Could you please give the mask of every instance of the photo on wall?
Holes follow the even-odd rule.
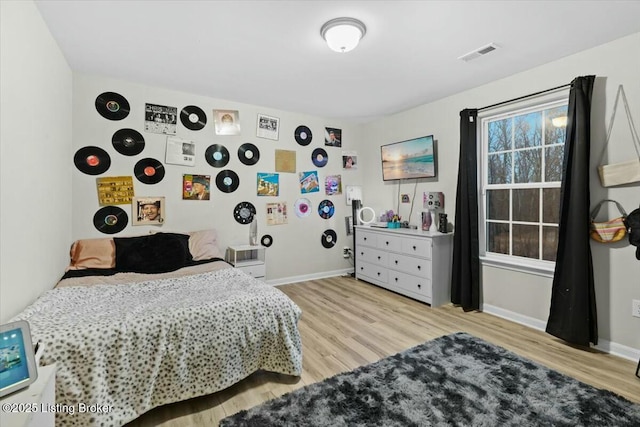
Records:
[[[210,175],[201,175],[183,174],[183,200],[210,200]]]
[[[257,173],[257,196],[279,196],[279,174],[275,173]]]
[[[301,193],[304,194],[316,192],[319,192],[319,182],[318,175],[317,171],[310,171],[306,172],[299,172],[299,180]]]
[[[166,213],[165,212],[165,197],[134,197],[132,204],[132,219],[133,217],[132,225],[162,225],[165,220]]]
[[[343,169],[357,169],[357,152],[353,151],[343,151],[342,154],[342,161]]]
[[[325,127],[325,146],[338,147],[342,147],[342,140],[341,129]]]
[[[177,107],[165,106],[147,103],[145,106],[145,123],[144,130],[153,133],[175,135],[177,126]]]

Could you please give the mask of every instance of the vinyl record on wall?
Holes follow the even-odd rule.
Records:
[[[321,201],[318,208],[318,212],[320,216],[324,219],[328,219],[332,217],[335,211],[335,208],[333,203],[329,200],[325,199],[326,200]]]
[[[260,157],[260,153],[257,147],[253,144],[249,143],[245,143],[239,147],[238,152],[239,159],[243,164],[248,165],[253,165],[258,162]]]
[[[106,234],[114,234],[123,230],[126,226],[128,222],[128,217],[125,211],[119,207],[115,206],[105,206],[97,211],[94,216],[93,221],[95,228],[99,231]]]
[[[327,164],[328,160],[328,156],[326,151],[321,148],[317,148],[313,150],[312,155],[312,160],[313,164],[317,167],[323,167]]]
[[[229,161],[230,157],[229,152],[225,146],[218,144],[213,144],[208,147],[205,152],[205,159],[211,166],[216,167],[223,167],[227,165]]]
[[[323,231],[323,233],[321,238],[321,242],[324,248],[331,248],[335,246],[337,242],[337,235],[335,231],[330,229]]]
[[[240,202],[234,209],[233,213],[234,217],[238,223],[243,224],[247,224],[251,223],[256,212],[254,205],[249,202]]]
[[[230,170],[223,170],[217,174],[216,179],[216,185],[219,190],[226,193],[230,193],[234,191],[238,188],[239,184],[239,177],[234,171]]]
[[[155,159],[151,158],[144,158],[137,162],[134,168],[134,173],[137,179],[141,182],[147,184],[155,184],[161,181],[165,174],[165,170],[163,164],[159,161]]]
[[[297,199],[294,205],[295,212],[297,216],[301,218],[306,217],[310,214],[312,209],[310,200],[306,198],[300,198],[298,199]]]
[[[297,143],[302,146],[306,146],[310,144],[312,140],[312,132],[307,126],[301,125],[296,128],[294,133],[294,137]]]
[[[206,115],[203,110],[198,107],[193,105],[190,105],[183,108],[180,113],[180,118],[183,125],[188,129],[197,131],[202,129],[206,125],[207,119]]]
[[[96,110],[105,118],[111,120],[121,120],[128,116],[130,110],[130,106],[127,100],[120,94],[113,92],[104,92],[96,97],[95,104]]]
[[[93,146],[86,146],[77,151],[74,156],[74,165],[82,172],[89,175],[98,175],[104,173],[110,168],[111,161],[109,154],[101,148]]]
[[[269,247],[273,244],[273,240],[272,236],[267,234],[267,235],[262,236],[261,241],[261,245],[268,248]]]
[[[143,151],[145,144],[143,136],[137,130],[125,128],[116,131],[112,137],[112,143],[115,149],[121,154],[128,156],[133,156],[138,154]]]

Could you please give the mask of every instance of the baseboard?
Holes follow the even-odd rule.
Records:
[[[545,331],[546,327],[546,322],[498,307],[487,304],[483,304],[482,309],[483,312],[497,316],[532,328],[541,331]],[[640,360],[640,349],[637,349],[613,342],[607,340],[599,339],[599,344],[592,347],[599,350],[634,362]]]
[[[304,275],[296,276],[292,276],[278,279],[268,280],[267,279],[266,283],[273,286],[277,286],[306,281],[338,276],[348,275],[355,270],[351,267],[351,268],[315,273]]]

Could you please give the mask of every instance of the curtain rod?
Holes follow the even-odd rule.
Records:
[[[512,99],[487,106],[477,109],[477,111],[481,111],[503,105],[513,102],[532,97],[567,87],[571,86],[573,83],[569,83],[563,85],[552,88],[537,92],[526,95]]]

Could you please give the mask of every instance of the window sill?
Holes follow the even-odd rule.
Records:
[[[546,261],[540,262],[530,261],[525,258],[518,258],[517,260],[485,255],[486,256],[480,256],[481,266],[487,266],[536,275],[549,278],[554,278],[555,263]]]

